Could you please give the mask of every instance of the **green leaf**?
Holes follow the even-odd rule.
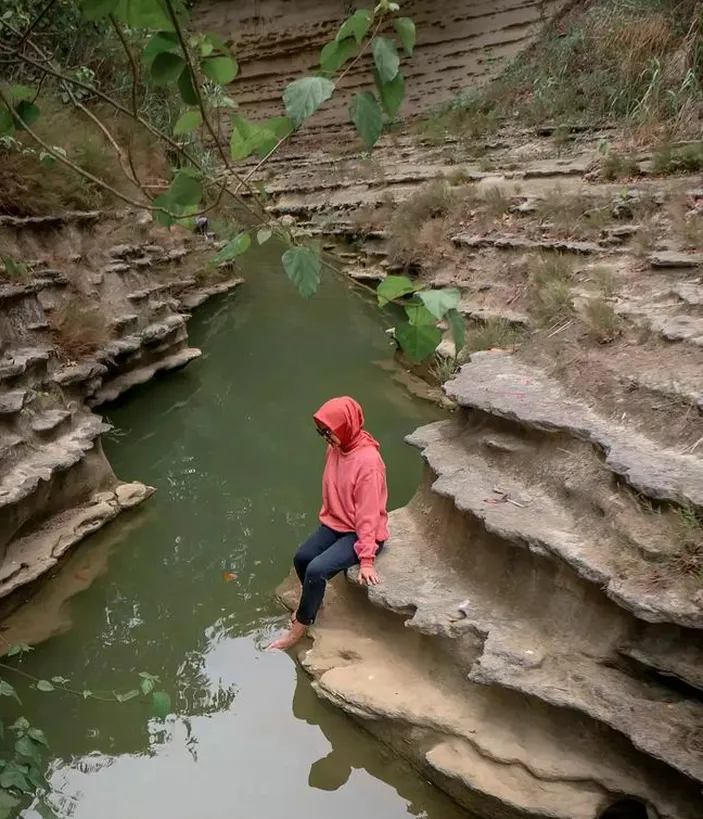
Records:
[[[81,692],[84,699],[85,700],[86,700],[94,695],[93,694],[90,690],[84,690]]]
[[[35,742],[43,745],[48,748],[48,742],[46,737],[44,733],[41,729],[33,728],[33,727],[28,729],[27,733],[30,738]]]
[[[156,717],[163,719],[171,713],[171,699],[168,693],[160,691],[154,691],[152,695],[152,700],[153,712]]]
[[[257,242],[260,246],[264,244],[271,238],[272,234],[272,230],[267,228],[263,228],[258,231],[256,236]]]
[[[4,680],[0,678],[0,696],[8,696],[13,698],[20,702],[19,698],[13,686],[8,683]]]
[[[10,730],[18,737],[24,735],[30,727],[29,721],[24,717],[20,717],[10,726]]]
[[[20,654],[22,650],[20,645],[19,644],[15,644],[11,646],[11,647],[8,651],[6,656],[9,657],[15,656],[18,654]]]
[[[355,39],[357,43],[361,43],[370,28],[372,17],[370,12],[365,9],[358,9],[342,25],[336,37],[336,41],[341,41],[351,37]]]
[[[41,757],[36,743],[26,735],[16,740],[14,747],[17,754],[24,758],[33,760],[37,762],[41,762]]]
[[[437,319],[441,319],[450,309],[455,309],[461,301],[461,295],[459,290],[455,288],[445,288],[443,289],[429,290],[419,293],[419,297],[425,306]]]
[[[374,69],[374,76],[383,108],[389,118],[394,119],[401,106],[405,96],[405,84],[402,72],[398,71],[394,79],[387,83],[383,83],[378,72]]]
[[[40,115],[40,109],[34,104],[26,100],[21,100],[16,108],[17,117],[21,119],[23,123],[20,123],[18,119],[15,123],[17,130],[23,130],[25,126],[31,127],[36,122]]]
[[[158,86],[168,84],[178,79],[184,69],[185,61],[181,55],[167,51],[163,51],[156,55],[151,65],[151,73],[154,84]]]
[[[46,781],[40,769],[36,765],[30,764],[28,767],[27,777],[35,789],[46,789],[47,785]]]
[[[16,767],[8,767],[0,775],[0,788],[7,790],[10,789],[15,789],[21,792],[26,793],[31,792],[31,787],[24,773]]]
[[[405,304],[405,311],[410,324],[414,326],[429,325],[436,325],[438,319],[421,303],[413,301]]]
[[[208,263],[211,266],[228,261],[246,252],[249,248],[251,244],[251,238],[248,233],[244,232],[238,234],[223,247]]]
[[[294,81],[287,86],[283,93],[283,98],[287,114],[295,126],[299,126],[302,122],[313,114],[325,101],[331,97],[336,86],[331,80],[321,77],[306,77]]]
[[[232,58],[223,56],[217,56],[215,57],[208,57],[201,62],[201,68],[206,77],[220,85],[225,85],[232,82],[236,77],[238,73],[238,62]]]
[[[196,177],[191,169],[181,169],[177,173],[166,195],[168,201],[178,206],[186,206],[197,205],[201,201],[202,195],[202,186],[200,180]]]
[[[89,21],[96,21],[114,12],[118,5],[119,0],[82,0],[81,7],[84,18]]]
[[[447,311],[446,316],[451,331],[457,355],[463,349],[466,343],[466,327],[464,317],[455,309],[453,308]]]
[[[350,117],[363,142],[369,147],[373,147],[380,136],[383,125],[383,117],[381,109],[374,95],[368,91],[355,94],[350,103]]]
[[[375,65],[382,83],[389,83],[395,78],[399,71],[400,59],[395,45],[387,39],[382,37],[377,37],[372,41],[371,48]]]
[[[55,676],[51,678],[51,681],[57,685],[59,685],[64,686],[70,682],[71,681],[67,678],[60,676]]]
[[[248,120],[239,114],[232,115],[232,129],[230,141],[230,152],[233,160],[238,160],[245,159],[253,153],[265,142],[269,141],[272,135],[259,125]]]
[[[47,680],[39,680],[36,684],[36,690],[43,692],[50,692],[56,690],[53,684]]]
[[[290,133],[292,127],[290,121],[284,117],[279,117],[262,124],[252,122],[238,114],[232,116],[232,131],[230,141],[230,152],[233,160],[237,160],[246,158],[255,152],[262,158],[268,155],[282,137]]]
[[[324,46],[320,53],[320,66],[323,72],[329,74],[333,74],[337,72],[347,60],[358,53],[358,45],[352,38],[340,41],[332,41]]]
[[[180,44],[176,33],[168,32],[160,32],[152,36],[146,46],[142,55],[144,60],[148,63],[152,62],[157,55],[164,52],[176,52],[180,53]]]
[[[188,134],[196,130],[202,125],[203,119],[200,110],[190,110],[183,113],[176,123],[173,132],[175,136]]]
[[[321,260],[319,249],[310,247],[291,247],[282,255],[282,265],[289,279],[293,282],[301,296],[308,299],[317,291],[320,282]]]
[[[198,105],[198,96],[195,89],[190,71],[187,66],[183,70],[178,79],[178,87],[181,98],[186,105],[193,106]]]
[[[421,361],[431,355],[436,349],[442,337],[441,330],[433,325],[427,324],[414,325],[407,322],[400,322],[395,329],[395,336],[401,347],[408,356],[415,361]]]
[[[381,307],[398,298],[416,292],[417,286],[405,276],[387,276],[386,279],[379,284],[376,291],[378,302]]]
[[[7,108],[4,107],[0,107],[0,136],[12,135],[15,130],[15,119]]]
[[[13,98],[19,100],[32,100],[36,95],[36,89],[25,85],[15,85],[10,87],[10,92]]]
[[[400,41],[407,55],[411,56],[415,47],[416,39],[416,28],[412,19],[405,17],[393,19],[393,25]]]

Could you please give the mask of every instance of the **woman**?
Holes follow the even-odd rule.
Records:
[[[299,641],[314,622],[323,599],[327,581],[339,572],[360,563],[359,580],[368,584],[379,583],[373,563],[388,537],[386,469],[376,440],[363,429],[364,417],[360,405],[351,397],[339,397],[326,402],[313,417],[318,432],[328,444],[322,482],[322,506],[319,517],[322,526],[299,547],[294,557],[294,566],[302,586],[301,599],[289,631],[270,645],[269,649],[288,649]]]

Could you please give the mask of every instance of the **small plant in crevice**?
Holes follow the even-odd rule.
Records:
[[[442,230],[441,220],[448,214],[452,197],[452,192],[446,180],[442,179],[427,184],[411,197],[397,205],[389,226],[388,258],[391,263],[402,265],[406,267],[420,263],[428,256],[432,255],[434,247],[440,243]]]
[[[615,181],[627,179],[638,176],[640,171],[638,162],[636,158],[630,155],[624,154],[620,154],[612,150],[608,150],[604,155],[600,163],[601,173],[604,179],[610,181]]]
[[[571,284],[573,279],[573,271],[569,262],[562,254],[551,254],[547,256],[539,256],[530,261],[530,284],[532,307],[540,323],[544,326],[549,326],[569,318],[573,311]]]
[[[95,353],[103,348],[113,336],[97,304],[93,304],[85,300],[78,300],[70,305],[58,310],[51,316],[49,321],[52,335],[60,351],[67,357],[74,360]]]
[[[492,318],[468,330],[466,340],[466,344],[459,359],[462,363],[468,360],[472,353],[492,349],[511,349],[519,346],[525,338],[526,328],[520,326],[503,318]]]
[[[591,335],[600,344],[612,343],[623,331],[623,321],[610,304],[602,297],[588,299],[584,312],[584,316]]]
[[[672,175],[682,173],[694,174],[703,170],[703,142],[678,146],[673,146],[667,142],[661,145],[653,152],[652,165],[655,173],[661,175]]]

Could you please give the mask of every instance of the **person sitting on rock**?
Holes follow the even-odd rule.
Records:
[[[379,583],[373,563],[388,537],[386,468],[380,453],[380,445],[364,428],[363,408],[353,399],[347,396],[330,399],[313,416],[318,434],[328,443],[322,482],[322,506],[319,517],[321,527],[298,548],[293,561],[294,567],[302,586],[302,592],[298,608],[286,633],[269,645],[268,649],[288,649],[305,636],[308,627],[313,624],[323,600],[327,581],[340,572],[360,563],[359,580],[367,584]]]

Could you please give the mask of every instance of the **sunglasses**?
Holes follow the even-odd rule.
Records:
[[[316,426],[317,433],[329,443],[332,443],[332,434],[331,430],[325,427]]]

